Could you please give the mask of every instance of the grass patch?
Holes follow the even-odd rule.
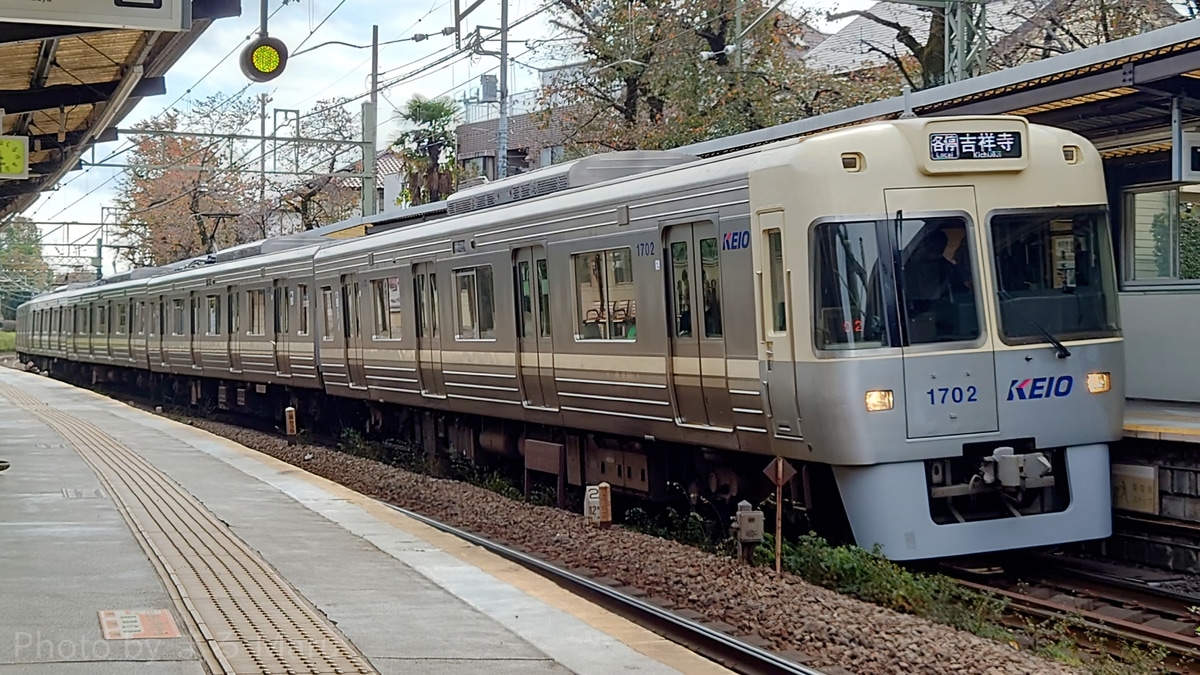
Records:
[[[15,352],[16,333],[12,332],[0,331],[0,353],[11,352]]]

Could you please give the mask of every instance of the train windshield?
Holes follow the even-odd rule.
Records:
[[[1016,344],[1047,341],[1046,332],[1060,339],[1114,336],[1118,331],[1114,263],[1106,216],[1102,209],[1089,208],[1041,210],[993,215],[991,219],[992,246],[994,250],[1001,337],[1006,343]]]
[[[900,282],[902,286],[901,297],[904,309],[905,331],[910,345],[976,340],[980,334],[977,301],[973,270],[976,266],[966,220],[960,216],[922,218],[902,218],[897,226],[901,256]]]

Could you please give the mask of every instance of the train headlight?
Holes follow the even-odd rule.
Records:
[[[893,392],[890,390],[870,390],[865,393],[865,403],[867,411],[871,412],[880,411],[885,411],[893,409],[894,401]]]
[[[1088,391],[1094,394],[1104,393],[1110,391],[1111,387],[1111,375],[1107,372],[1088,373],[1086,380]]]

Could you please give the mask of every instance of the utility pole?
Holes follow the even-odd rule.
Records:
[[[260,98],[260,129],[259,174],[260,183],[259,196],[259,208],[263,231],[265,235],[267,212],[265,198],[266,164],[266,135],[267,104],[270,99],[266,93],[261,93]]]
[[[362,212],[363,217],[375,215],[377,211],[376,180],[376,121],[378,96],[379,60],[379,28],[376,24],[372,28],[372,63],[370,97],[368,102],[363,105],[362,119],[363,123],[363,149]]]
[[[501,18],[499,28],[477,25],[474,31],[474,41],[472,49],[475,53],[500,57],[500,69],[498,86],[499,90],[499,113],[497,139],[496,172],[496,179],[504,179],[507,174],[508,117],[508,0],[501,0]],[[479,7],[483,0],[475,0],[464,12],[455,1],[455,28],[457,44],[461,44],[462,24],[467,15]],[[499,53],[482,49],[483,38],[482,30],[488,30],[497,32],[501,41]]]
[[[500,0],[501,4],[500,39],[499,110],[497,145],[497,180],[507,177],[508,114],[507,106],[508,88],[508,0]]]

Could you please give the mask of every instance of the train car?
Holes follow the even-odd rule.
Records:
[[[672,153],[612,153],[476,187],[452,196],[442,219],[336,245],[315,247],[280,260],[201,268],[151,281],[150,291],[197,316],[221,297],[259,298],[276,323],[293,298],[311,298],[304,311],[325,397],[361,406],[375,426],[410,430],[429,447],[523,458],[527,469],[566,473],[573,484],[606,481],[622,490],[662,498],[672,487],[729,501],[755,496],[767,458],[781,455],[802,466],[791,495],[824,528],[844,523],[856,542],[895,559],[928,558],[1107,537],[1111,530],[1107,444],[1121,438],[1124,372],[1102,166],[1093,146],[1077,135],[1008,117],[902,119],[842,130],[705,160]],[[242,325],[225,344],[231,357],[261,361],[261,387],[278,388],[289,402],[306,397],[262,345],[280,343]],[[32,300],[22,318],[55,301],[70,307],[94,301],[86,291]],[[230,367],[192,375],[210,381],[250,380],[243,361],[241,374]],[[23,339],[22,354],[53,368],[53,359]],[[186,289],[186,284],[218,289],[210,298]]]

